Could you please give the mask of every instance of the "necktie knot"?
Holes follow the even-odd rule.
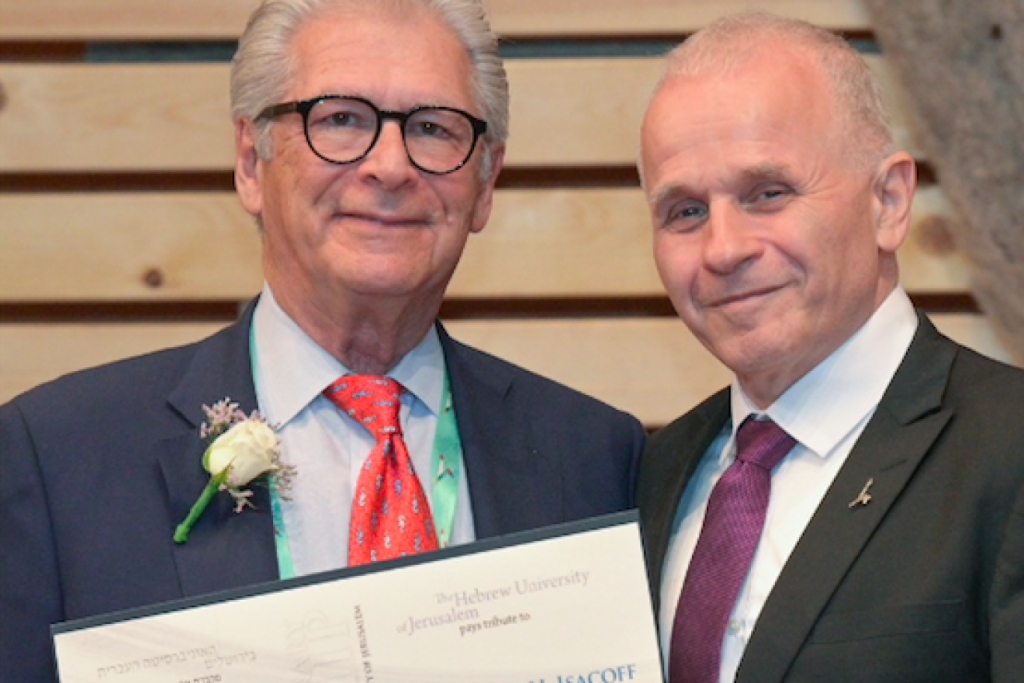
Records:
[[[741,425],[736,435],[737,449],[737,459],[757,466],[770,472],[792,448],[797,441],[770,419],[758,420],[750,416]]]
[[[401,404],[400,397],[402,386],[396,381],[390,378],[377,375],[366,375],[350,374],[342,377],[334,382],[324,391],[324,395],[338,407],[356,420],[379,440],[402,433],[398,417]]]

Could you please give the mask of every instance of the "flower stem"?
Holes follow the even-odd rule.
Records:
[[[176,527],[173,538],[174,542],[180,544],[186,541],[192,528],[218,491],[224,479],[224,473],[221,473],[210,478],[210,479],[199,498],[193,505],[186,519]]]

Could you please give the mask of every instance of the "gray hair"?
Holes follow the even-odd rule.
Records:
[[[251,17],[241,37],[231,66],[231,97],[233,117],[254,120],[263,109],[282,100],[294,75],[295,66],[291,43],[293,36],[307,22],[324,11],[339,9],[355,10],[381,8],[395,12],[410,6],[423,7],[454,32],[466,49],[472,68],[472,90],[475,102],[488,124],[488,130],[483,139],[485,151],[481,172],[486,178],[492,163],[492,146],[507,141],[509,124],[509,92],[506,72],[498,51],[498,41],[490,26],[486,10],[480,0],[263,0]],[[265,159],[271,157],[269,121],[257,121],[256,148],[258,155]]]
[[[709,72],[732,73],[762,57],[765,43],[771,41],[782,42],[811,57],[832,89],[835,105],[841,119],[840,136],[847,141],[855,164],[872,165],[893,151],[895,147],[890,121],[877,80],[860,54],[843,37],[804,21],[776,16],[762,11],[744,11],[718,19],[696,33],[668,54],[665,74],[659,86],[676,76],[694,76]]]

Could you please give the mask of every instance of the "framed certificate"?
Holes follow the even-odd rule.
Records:
[[[630,512],[477,542],[412,557],[272,583],[53,626],[58,672],[63,683],[110,681],[120,683],[248,683],[256,681],[358,683],[468,682],[479,683],[616,683],[623,681],[662,682],[662,671],[636,513]]]

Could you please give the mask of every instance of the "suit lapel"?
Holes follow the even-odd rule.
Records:
[[[556,459],[543,454],[544,443],[534,437],[531,421],[522,419],[529,407],[518,409],[514,374],[508,366],[451,339],[439,323],[438,330],[444,351],[463,452],[477,538],[486,538],[531,528],[538,528],[560,521],[563,507],[562,483]]]
[[[641,521],[651,587],[660,587],[663,563],[668,547],[676,515],[676,510],[688,483],[704,455],[729,418],[729,389],[714,395],[692,411],[686,418],[671,424],[649,440],[643,458],[642,469],[645,473],[638,487],[637,497],[641,512]],[[656,612],[660,609],[660,590],[651,590]],[[663,507],[665,501],[671,501],[671,507]]]
[[[905,358],[878,407],[812,519],[778,579],[759,618],[736,677],[738,682],[756,681],[763,682],[782,681],[829,600],[951,418],[951,411],[942,409],[941,402],[956,349],[922,315],[918,332]],[[870,504],[850,507],[869,479],[873,479]]]
[[[169,408],[183,417],[185,426],[180,433],[161,439],[155,446],[168,493],[169,507],[176,520],[182,520],[207,483],[208,475],[200,464],[206,444],[199,437],[199,426],[205,419],[202,408],[228,396],[248,413],[257,408],[249,349],[249,333],[254,305],[250,305],[242,319],[199,345],[179,384],[168,398]],[[275,579],[278,575],[269,493],[262,487],[254,487],[254,508],[235,515],[230,497],[225,493],[217,496],[197,522],[186,544],[173,544],[173,553],[184,595],[191,596]]]

